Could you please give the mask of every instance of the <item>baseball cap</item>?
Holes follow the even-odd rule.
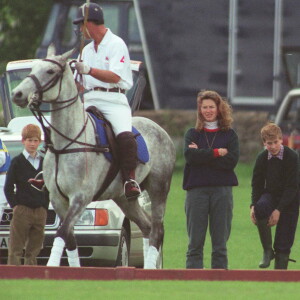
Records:
[[[90,3],[88,7],[88,16],[87,21],[96,21],[100,23],[100,24],[104,24],[104,18],[102,9],[98,4],[94,3]],[[87,3],[86,5],[86,3],[84,4],[78,8],[77,18],[73,21],[73,24],[77,24],[76,25],[82,22],[84,22],[84,17]]]

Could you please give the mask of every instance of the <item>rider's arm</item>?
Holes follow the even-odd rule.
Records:
[[[110,83],[118,83],[120,80],[121,79],[120,76],[119,76],[113,72],[108,70],[104,70],[93,68],[91,68],[89,74],[91,76],[103,82]]]
[[[87,65],[82,62],[76,62],[75,64],[75,68],[79,74],[89,75],[103,82],[110,83],[117,83],[120,81],[121,77],[115,73],[109,70],[106,70],[94,68]]]

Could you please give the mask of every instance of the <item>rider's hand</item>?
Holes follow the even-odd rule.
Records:
[[[76,62],[75,64],[75,68],[79,74],[89,74],[91,69],[91,67],[87,65],[82,62]]]

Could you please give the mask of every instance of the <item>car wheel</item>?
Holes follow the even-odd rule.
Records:
[[[124,227],[122,227],[121,232],[120,243],[118,252],[118,256],[116,262],[116,266],[128,266],[129,264],[129,239],[127,231]]]

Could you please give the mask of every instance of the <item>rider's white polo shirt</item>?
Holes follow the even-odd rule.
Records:
[[[124,131],[131,131],[131,123],[132,119],[131,112],[126,96],[121,93],[94,91],[92,89],[96,87],[112,88],[117,87],[127,90],[131,88],[133,83],[132,77],[132,73],[130,65],[130,59],[127,47],[124,41],[119,37],[114,34],[108,29],[96,52],[94,46],[94,41],[85,46],[82,53],[82,59],[84,63],[94,68],[111,71],[121,77],[120,81],[116,84],[103,82],[89,75],[83,75],[83,82],[84,88],[91,91],[84,95],[84,103],[85,107],[93,105],[99,109],[111,123],[114,131],[116,135]]]
[[[94,46],[94,41],[85,46],[82,53],[82,58],[83,62],[93,68],[111,71],[121,77],[121,81],[116,84],[112,83],[106,83],[99,80],[91,76],[87,75],[83,75],[83,82],[84,86],[87,90],[91,89],[95,87],[102,87],[109,88],[118,87],[127,90],[131,88],[133,83],[132,78],[132,73],[130,65],[130,59],[127,47],[125,43],[122,39],[111,32],[109,28],[107,31],[96,52]]]

